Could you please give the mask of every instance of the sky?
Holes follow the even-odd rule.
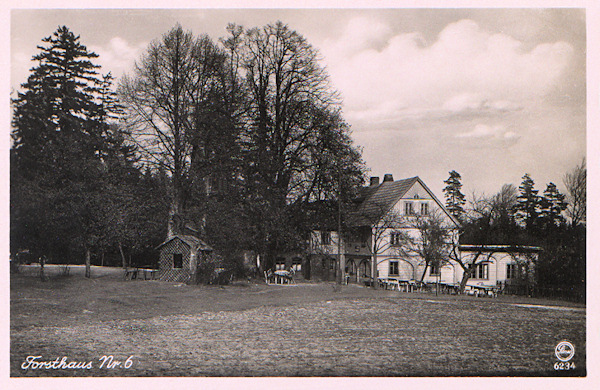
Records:
[[[225,36],[227,23],[234,22],[250,28],[281,20],[306,38],[320,54],[322,64],[329,72],[331,86],[342,95],[344,119],[350,124],[355,144],[363,149],[363,157],[373,177],[391,173],[396,180],[419,175],[438,197],[443,198],[442,189],[451,169],[462,174],[463,191],[469,198],[472,193],[492,195],[506,183],[519,185],[525,172],[530,174],[541,194],[550,181],[563,188],[563,176],[586,157],[586,10],[573,8],[485,9],[385,9],[98,9],[91,10],[47,9],[12,9],[10,16],[11,88],[13,92],[25,81],[42,38],[51,35],[59,25],[65,25],[80,36],[83,44],[100,55],[96,62],[117,77],[130,72],[151,41],[156,40],[178,23],[195,34],[207,34],[214,39]]]

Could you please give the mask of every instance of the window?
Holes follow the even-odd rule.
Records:
[[[173,254],[173,268],[179,268],[179,269],[183,268],[183,257],[181,253],[177,253]]]
[[[398,261],[390,261],[389,264],[389,275],[392,276],[398,276],[399,274],[399,272]]]
[[[279,257],[275,259],[275,270],[284,270],[285,268],[285,258],[283,258]]]
[[[322,231],[321,234],[321,244],[324,245],[330,245],[331,243],[331,232],[327,231]]]
[[[506,279],[517,279],[518,277],[519,271],[518,264],[514,263],[509,263],[511,264],[507,264]]]
[[[429,271],[430,276],[440,276],[440,269],[439,264],[430,264],[430,273]]]
[[[485,263],[481,264],[477,264],[474,271],[474,278],[479,279],[488,279],[489,276],[488,273],[489,264]]]
[[[402,245],[402,236],[400,232],[391,232],[390,235],[390,245],[394,246],[398,246]]]
[[[411,202],[406,202],[405,205],[405,215],[413,215],[414,213],[413,207],[413,203]]]
[[[302,259],[300,258],[294,258],[292,261],[292,270],[296,271],[294,272],[299,272],[301,271],[302,263]]]
[[[429,213],[428,203],[421,203],[421,215],[428,215]]]

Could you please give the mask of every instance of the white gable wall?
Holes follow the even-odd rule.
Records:
[[[413,239],[420,240],[420,232],[413,225],[416,218],[434,215],[439,215],[443,220],[444,225],[452,229],[452,241],[458,243],[458,232],[456,224],[432,197],[421,183],[417,181],[413,185],[402,198],[398,200],[390,212],[399,215],[404,219],[402,227],[386,230],[382,239],[383,249],[378,255],[378,275],[383,278],[392,277],[402,279],[411,279],[420,280],[424,269],[424,261],[418,255],[402,253],[402,249],[390,245],[391,234],[395,231],[400,231]],[[459,273],[456,269],[461,267],[456,264],[443,267],[440,276],[442,283],[456,283],[459,277]],[[390,261],[398,261],[398,275],[390,275]],[[438,277],[430,274],[429,268],[423,280],[427,282],[436,282]],[[427,214],[421,215],[422,204],[427,204]],[[412,214],[407,214],[407,203],[412,204]]]

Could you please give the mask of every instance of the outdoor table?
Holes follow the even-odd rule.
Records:
[[[276,284],[292,283],[293,282],[292,275],[289,271],[285,270],[277,270],[273,272],[274,279]]]
[[[138,278],[140,275],[140,271],[142,272],[144,280],[154,280],[156,275],[157,270],[153,269],[139,269],[138,272]]]
[[[137,279],[150,280],[154,280],[157,272],[158,271],[154,269],[134,268],[126,268],[124,275],[124,280],[132,280]]]
[[[470,288],[475,290],[475,294],[479,297],[482,292],[484,296],[498,297],[497,296],[497,292],[498,288],[495,286],[475,285],[471,285]]]
[[[124,280],[130,280],[137,279],[138,272],[138,268],[126,268],[125,271],[124,276]]]

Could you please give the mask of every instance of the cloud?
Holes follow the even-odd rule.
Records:
[[[335,46],[335,50],[346,56],[351,56],[365,50],[380,49],[387,45],[387,41],[393,35],[390,26],[375,19],[361,16],[349,20],[341,36],[334,40],[328,39],[325,43],[326,46]]]
[[[462,113],[478,111],[480,112],[489,111],[505,112],[520,109],[521,107],[517,104],[508,100],[490,100],[483,98],[480,94],[464,92],[453,96],[442,104],[442,110],[448,111],[452,113]]]
[[[477,141],[479,147],[484,146],[506,146],[513,145],[521,138],[520,135],[513,131],[507,131],[503,125],[496,125],[492,126],[484,124],[477,124],[471,131],[460,133],[455,135],[455,138],[471,141]]]
[[[124,39],[118,36],[112,38],[105,46],[90,46],[89,49],[100,55],[95,61],[102,66],[102,71],[105,72],[111,71],[114,78],[117,78],[131,71],[135,62],[141,55],[147,47],[146,41],[136,45],[131,44]]]
[[[321,48],[335,88],[341,91],[347,113],[367,112],[382,106],[380,102],[394,100],[398,106],[426,112],[434,110],[444,111],[448,114],[478,111],[496,112],[514,110],[541,99],[555,87],[557,82],[568,67],[573,56],[573,46],[563,41],[539,44],[528,51],[519,40],[503,33],[490,33],[471,20],[461,20],[446,26],[434,42],[427,46],[419,33],[390,34],[390,29],[379,23],[368,24],[364,19],[355,19],[350,21],[344,33],[336,41],[328,40]],[[383,116],[394,116],[390,112]],[[365,26],[360,31],[357,26]]]

